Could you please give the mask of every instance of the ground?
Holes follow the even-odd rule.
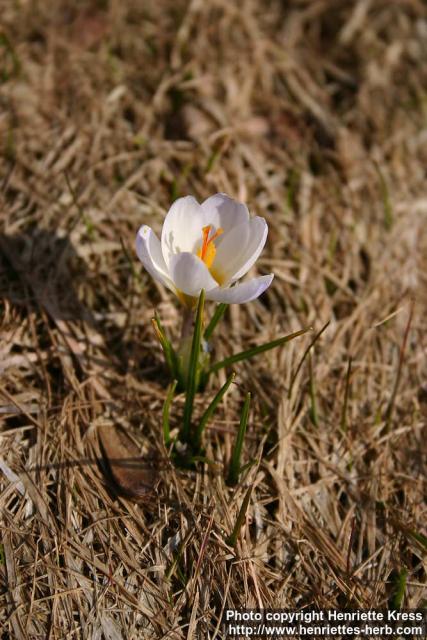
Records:
[[[83,0],[3,1],[0,34],[0,291],[1,295],[0,616],[1,639],[42,638],[223,638],[221,618],[224,608],[421,607],[426,603],[426,495],[427,203],[427,9],[422,0],[242,0],[238,2],[190,0]],[[216,359],[310,326],[312,330],[279,348],[235,366],[236,380],[204,436],[207,461],[188,471],[172,466],[162,442],[162,412],[169,380],[151,320],[156,310],[172,340],[178,341],[182,311],[179,301],[146,273],[134,254],[135,233],[144,222],[159,232],[168,207],[178,196],[191,194],[200,200],[220,191],[246,202],[252,214],[265,217],[270,228],[266,248],[252,273],[275,273],[272,287],[256,302],[230,306],[211,346]],[[235,488],[224,481],[246,392],[253,394],[242,462],[249,463]],[[119,427],[145,464],[120,468],[114,484],[104,460],[133,450],[118,439]],[[226,378],[223,370],[196,399],[196,418]],[[142,484],[155,487],[138,498],[125,497],[116,484]],[[178,429],[182,416],[183,394],[172,403],[171,424]],[[234,546],[229,541],[246,495],[249,499]]]

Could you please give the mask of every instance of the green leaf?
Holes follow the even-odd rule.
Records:
[[[380,182],[380,186],[381,194],[383,200],[384,218],[384,225],[387,231],[390,231],[393,225],[394,217],[393,207],[387,182],[384,176],[378,163],[374,164]]]
[[[392,608],[395,609],[400,610],[402,606],[405,593],[408,573],[407,569],[403,568],[396,576],[394,580],[394,592],[391,603]]]
[[[166,335],[165,331],[162,325],[159,317],[156,312],[154,319],[152,317],[152,322],[155,332],[163,350],[166,362],[171,374],[174,378],[178,376],[177,365],[177,360],[176,355],[171,343]]]
[[[205,292],[203,289],[200,294],[196,315],[189,365],[187,384],[186,396],[184,408],[183,425],[181,435],[183,442],[190,443],[191,424],[194,400],[199,376],[199,359],[201,343],[203,319],[203,315],[205,296]]]
[[[171,441],[170,436],[170,432],[169,417],[170,407],[173,400],[175,391],[178,381],[174,380],[171,384],[168,390],[163,409],[162,421],[163,425],[163,433],[165,446],[168,447]]]
[[[196,432],[195,440],[197,448],[199,448],[202,435],[205,428],[208,422],[212,416],[215,410],[229,388],[235,377],[234,371],[229,377],[225,383],[217,393],[213,399],[204,413],[199,423],[198,428]]]
[[[249,392],[246,397],[242,412],[238,431],[235,444],[233,451],[228,474],[226,481],[227,485],[232,486],[237,484],[241,469],[240,460],[243,447],[244,437],[245,437],[249,413],[251,395]]]
[[[427,537],[424,535],[416,531],[410,531],[408,532],[410,536],[418,542],[427,552]]]
[[[229,304],[224,303],[220,303],[217,307],[213,316],[206,329],[204,333],[204,338],[207,342],[210,339],[218,323],[222,318]]]
[[[254,356],[284,344],[299,336],[313,329],[310,327],[298,331],[268,343],[241,352],[228,357],[212,366],[209,371],[209,375],[221,369],[241,361],[246,360]]]
[[[21,63],[13,45],[5,33],[1,32],[0,35],[0,48],[4,48],[12,63],[12,74],[9,75],[5,64],[0,73],[0,80],[5,82],[11,78],[9,77],[15,77],[19,75],[21,70]]]
[[[288,174],[287,183],[286,202],[288,210],[292,212],[296,211],[297,205],[297,195],[300,181],[300,177],[299,173],[297,169],[291,168]]]
[[[244,522],[252,491],[254,485],[251,485],[248,489],[246,493],[241,507],[237,518],[235,526],[231,535],[226,539],[226,543],[231,546],[235,547],[237,543],[237,539],[241,528]]]

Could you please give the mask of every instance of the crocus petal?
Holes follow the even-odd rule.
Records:
[[[256,278],[240,284],[235,285],[229,288],[223,288],[219,287],[210,291],[207,291],[206,296],[207,299],[229,304],[236,303],[244,303],[249,302],[259,297],[270,285],[273,279],[273,274],[270,274]]]
[[[236,281],[246,274],[253,265],[259,256],[265,244],[268,232],[267,222],[262,217],[256,217],[246,222],[234,227],[227,233],[221,236],[217,244],[217,249],[215,258],[212,268],[221,283],[225,284]]]
[[[136,239],[136,253],[146,269],[152,277],[166,286],[173,291],[176,290],[167,272],[167,268],[163,257],[159,240],[150,227],[143,225],[138,231]]]
[[[191,196],[186,196],[175,201],[166,216],[162,231],[161,242],[163,257],[168,266],[172,256],[183,252],[194,252],[197,244],[200,244],[202,239],[203,213],[200,204]]]
[[[176,288],[185,294],[194,297],[199,295],[201,289],[205,289],[206,292],[218,286],[217,283],[211,275],[205,263],[194,254],[188,252],[184,252],[179,254],[172,256],[170,262],[170,273]]]
[[[249,221],[249,212],[247,206],[222,193],[219,193],[210,197],[202,203],[201,207],[203,211],[203,226],[211,224],[216,229],[221,228],[225,233],[235,226]]]

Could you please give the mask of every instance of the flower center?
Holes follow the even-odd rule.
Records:
[[[210,269],[213,263],[216,253],[216,248],[214,244],[214,240],[218,238],[223,232],[223,228],[218,228],[214,234],[209,237],[212,229],[212,225],[208,225],[202,228],[203,238],[201,249],[197,253],[198,257],[207,265],[208,269]]]

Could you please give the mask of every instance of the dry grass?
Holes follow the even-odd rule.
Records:
[[[407,570],[403,604],[410,608],[425,604],[426,439],[427,205],[425,186],[427,159],[427,11],[422,0],[332,0],[152,1],[125,0],[17,2],[3,2],[0,56],[1,297],[0,612],[1,638],[221,638],[222,607],[386,606],[395,591],[398,575]],[[161,445],[161,415],[168,379],[149,319],[156,308],[174,339],[180,334],[177,303],[140,268],[133,253],[134,234],[143,220],[158,230],[172,198],[190,193],[201,199],[220,190],[246,201],[251,211],[267,218],[271,231],[258,271],[277,274],[271,288],[258,302],[230,308],[215,344],[218,357],[312,324],[316,330],[331,321],[289,388],[311,334],[238,368],[237,382],[206,436],[207,455],[218,463],[194,473],[177,471],[167,464]],[[99,425],[124,426],[141,450],[162,456],[157,493],[138,504],[115,494],[97,461]],[[225,487],[223,465],[227,466],[245,392],[254,392],[244,460],[255,460],[235,491]],[[225,544],[249,486],[252,492],[246,519],[235,551]],[[172,412],[177,426],[183,399],[178,397]]]

